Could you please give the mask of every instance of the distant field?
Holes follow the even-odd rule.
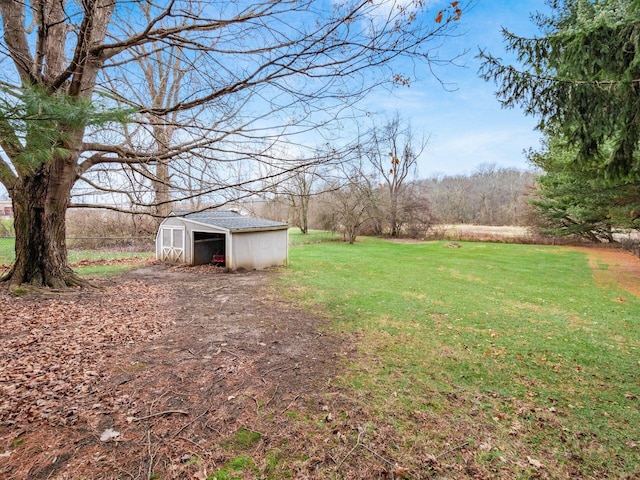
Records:
[[[513,226],[488,226],[464,224],[452,224],[448,225],[439,225],[434,228],[440,229],[447,235],[462,235],[470,237],[476,235],[492,235],[509,238],[521,238],[531,236],[531,232],[529,227]]]
[[[555,478],[630,478],[640,474],[640,436],[640,299],[614,283],[596,283],[586,253],[565,247],[488,243],[444,242],[396,243],[375,239],[363,239],[355,245],[334,242],[291,248],[289,267],[282,280],[310,309],[324,311],[336,332],[349,332],[357,342],[359,354],[348,360],[349,370],[342,379],[345,390],[371,418],[367,432],[386,432],[385,450],[393,462],[408,468],[414,478]],[[600,273],[606,273],[607,264],[599,264]]]

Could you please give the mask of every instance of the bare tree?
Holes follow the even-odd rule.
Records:
[[[114,174],[126,165],[149,191],[128,196],[134,207],[151,209],[155,203],[153,182],[167,178],[164,172],[149,176],[149,167],[180,159],[185,165],[194,160],[220,165],[198,192],[183,191],[182,201],[205,195],[224,200],[223,191],[235,189],[239,196],[251,194],[261,182],[253,162],[273,163],[272,146],[281,143],[300,144],[305,134],[327,126],[376,86],[411,81],[398,67],[400,57],[431,65],[438,60],[431,48],[451,34],[462,11],[456,1],[440,12],[429,12],[427,2],[376,2],[357,0],[338,3],[296,2],[245,2],[181,0],[119,3],[112,0],[86,0],[68,3],[64,0],[1,0],[0,7],[2,22],[0,53],[0,180],[11,196],[15,213],[16,261],[6,277],[12,286],[25,282],[58,288],[85,283],[67,265],[65,213],[71,202],[71,191],[80,179],[97,188],[109,189]],[[160,103],[131,94],[137,88],[146,88],[144,61],[153,62],[156,51],[182,58],[180,66],[166,64],[170,75],[178,68],[191,71],[190,81]],[[310,162],[278,162],[279,174],[293,171]],[[121,195],[129,194],[121,183]]]
[[[365,172],[361,163],[355,162],[345,165],[341,181],[329,184],[325,194],[321,197],[324,204],[321,218],[325,228],[343,233],[346,240],[351,244],[355,243],[357,236],[362,225],[371,220],[370,211],[379,201],[379,191],[376,187],[374,176]]]
[[[534,172],[508,168],[498,168],[492,164],[482,164],[472,174],[438,177],[418,182],[419,187],[429,200],[434,217],[441,223],[472,223],[484,225],[523,225],[528,223],[526,217],[529,211],[526,204],[526,199],[535,180]]]
[[[319,166],[313,166],[295,172],[288,182],[283,186],[285,195],[289,203],[293,225],[298,227],[303,234],[307,234],[309,229],[308,220],[309,204],[313,191],[313,186],[318,177],[317,170]]]
[[[390,235],[394,237],[398,236],[402,225],[402,216],[405,206],[407,210],[414,208],[414,202],[400,203],[404,199],[411,200],[405,194],[410,185],[410,181],[415,179],[417,172],[417,162],[428,142],[423,137],[417,145],[410,124],[402,120],[398,113],[381,128],[375,126],[371,132],[370,142],[365,148],[367,157],[374,170],[379,177],[388,194],[388,205],[386,211],[386,220],[390,229]]]

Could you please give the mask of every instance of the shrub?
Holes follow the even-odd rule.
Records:
[[[75,209],[69,211],[67,215],[67,231],[68,247],[77,249],[120,248],[152,249],[159,220],[147,215],[135,215],[112,211],[89,209]],[[142,238],[144,245],[139,245]]]

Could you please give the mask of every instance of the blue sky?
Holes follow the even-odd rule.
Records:
[[[529,16],[536,11],[548,11],[543,0],[478,0],[472,10],[463,14],[460,27],[461,36],[450,40],[442,47],[443,57],[449,52],[470,50],[459,62],[465,67],[450,66],[439,68],[437,72],[443,81],[454,84],[455,91],[446,91],[441,84],[425,71],[422,78],[407,88],[396,89],[394,96],[380,95],[370,101],[370,109],[383,110],[389,114],[399,111],[402,117],[410,120],[415,135],[430,137],[429,143],[419,162],[419,178],[427,178],[436,175],[451,175],[472,173],[480,164],[495,164],[499,167],[506,167],[524,169],[530,168],[523,151],[540,145],[541,134],[533,129],[537,119],[525,116],[520,109],[503,109],[495,98],[495,85],[479,78],[477,74],[480,63],[475,57],[481,47],[497,57],[507,58],[500,30],[502,26],[519,35],[532,37],[537,31]]]

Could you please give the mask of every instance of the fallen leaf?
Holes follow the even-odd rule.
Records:
[[[396,465],[395,474],[400,477],[403,478],[408,478],[409,471],[407,470],[409,469],[399,466]]]
[[[206,470],[202,470],[204,471],[199,471],[194,474],[193,477],[194,478],[197,480],[207,480],[207,475]]]
[[[536,468],[543,468],[543,466],[541,462],[531,457],[527,456],[527,459],[530,465],[534,466]]]
[[[104,442],[114,439],[120,436],[120,432],[114,430],[110,428],[109,428],[104,431],[100,437],[100,440]]]
[[[512,435],[516,435],[523,427],[522,423],[521,423],[517,420],[515,421],[514,421],[509,431],[509,434]]]

